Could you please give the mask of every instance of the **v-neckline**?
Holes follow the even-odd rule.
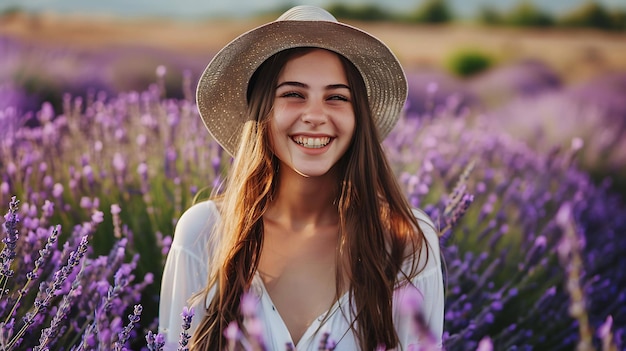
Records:
[[[328,321],[334,313],[338,311],[344,303],[348,296],[349,291],[347,291],[338,299],[334,302],[332,306],[317,317],[312,321],[296,344],[293,340],[291,333],[279,311],[276,308],[268,291],[258,271],[254,274],[254,280],[260,289],[259,296],[261,300],[265,299],[265,300],[276,314],[280,322],[281,326],[289,337],[289,342],[296,347],[294,348],[300,351],[302,343],[308,342],[317,335],[321,328],[320,323],[325,320]]]

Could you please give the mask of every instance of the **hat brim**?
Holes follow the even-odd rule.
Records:
[[[398,60],[388,47],[375,37],[359,29],[339,22],[287,20],[271,22],[244,33],[232,41],[216,54],[201,75],[196,92],[196,101],[201,118],[212,136],[230,155],[235,155],[239,142],[242,128],[247,119],[247,86],[253,74],[262,63],[275,54],[287,49],[299,47],[313,47],[325,49],[338,53],[353,63],[363,77],[374,122],[382,139],[386,137],[397,122],[407,97],[407,82],[402,68]]]

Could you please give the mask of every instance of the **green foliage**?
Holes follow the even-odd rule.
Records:
[[[554,19],[548,14],[542,11],[530,2],[528,1],[524,1],[520,3],[506,16],[505,21],[509,24],[516,26],[523,26],[546,27],[554,24]]]
[[[13,79],[24,91],[28,96],[36,97],[40,101],[49,101],[53,106],[55,111],[61,111],[63,96],[65,92],[64,82],[61,82],[54,77],[44,72],[31,70],[27,67],[19,69],[13,76]]]
[[[478,21],[488,25],[492,25],[503,24],[504,20],[503,15],[499,12],[493,8],[489,6],[484,6],[479,10],[478,17]]]
[[[10,6],[0,12],[0,17],[7,16],[15,15],[19,14],[23,12],[21,8],[17,6]]]
[[[626,17],[624,12],[618,12],[612,13],[600,4],[593,1],[586,3],[566,14],[560,19],[559,23],[564,26],[571,27],[588,27],[602,29],[624,29],[625,27]]]
[[[611,18],[612,22],[614,25],[614,29],[619,30],[626,30],[626,10],[622,11],[613,11],[611,14]]]
[[[328,11],[338,18],[351,20],[370,21],[378,21],[393,20],[395,16],[376,5],[371,4],[355,5],[351,6],[337,3],[328,7]]]
[[[493,66],[494,60],[491,56],[477,49],[469,48],[467,49],[462,49],[455,52],[448,58],[446,65],[449,71],[458,76],[463,77],[468,77],[477,74],[486,70]]]
[[[409,20],[413,22],[424,23],[437,24],[451,22],[454,18],[452,11],[445,0],[425,0],[417,9],[413,15],[409,17]]]
[[[552,26],[586,28],[593,28],[605,30],[626,30],[626,11],[622,10],[610,10],[595,1],[588,1],[561,16],[557,17],[551,15],[541,10],[530,1],[525,0],[518,3],[514,8],[509,11],[503,12],[497,10],[489,6],[482,7],[478,13],[477,20],[481,23],[488,25],[504,25],[528,27],[545,27]]]
[[[338,3],[333,4],[327,7],[328,11],[338,18],[350,20],[369,21],[390,21],[416,23],[444,23],[452,21],[454,17],[450,8],[445,0],[425,0],[416,10],[409,14],[400,14],[392,12],[373,4],[349,5]]]

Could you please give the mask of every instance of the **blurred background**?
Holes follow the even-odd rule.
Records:
[[[78,92],[86,79],[102,89],[144,89],[154,78],[154,70],[159,64],[169,69],[168,82],[174,90],[179,87],[183,70],[188,70],[195,78],[218,49],[243,31],[275,18],[287,8],[304,1],[269,1],[247,0],[237,2],[186,0],[174,3],[169,1],[108,1],[50,0],[31,1],[3,0],[0,4],[0,34],[3,42],[0,73],[0,81],[11,81],[37,94],[45,96],[68,89],[71,93]],[[499,67],[532,63],[535,75],[539,71],[555,85],[578,83],[603,75],[626,71],[626,44],[624,38],[626,23],[626,2],[622,0],[591,1],[587,0],[533,1],[516,0],[496,1],[427,0],[423,1],[395,0],[382,2],[313,0],[305,3],[324,6],[342,20],[364,28],[388,43],[409,72],[417,70],[431,70],[433,75],[451,75],[443,80],[491,80],[485,72]],[[79,64],[62,67],[58,60],[47,60],[46,67],[39,64],[44,58],[40,51],[51,48],[72,53]],[[38,70],[45,71],[52,81],[45,84],[29,85]],[[81,76],[82,82],[73,82],[71,76]]]
[[[451,350],[475,350],[480,340],[492,337],[496,350],[570,350],[585,340],[600,348],[610,335],[623,348],[626,331],[626,142],[626,0],[563,0],[541,1],[511,0],[428,0],[332,1],[312,0],[305,3],[325,7],[340,20],[366,30],[387,43],[400,59],[407,73],[409,94],[404,118],[384,144],[412,205],[423,208],[445,229],[441,242],[448,267],[445,344]],[[62,238],[75,247],[80,240],[71,230],[77,223],[101,220],[92,238],[90,258],[117,250],[137,270],[135,284],[119,307],[120,315],[141,301],[145,312],[132,345],[143,345],[145,331],[154,330],[161,272],[177,219],[197,196],[205,197],[228,169],[229,160],[205,132],[194,105],[195,82],[213,55],[237,35],[277,17],[286,9],[303,1],[255,0],[223,1],[167,0],[0,0],[0,201],[4,206],[14,194],[25,203],[24,215],[36,218],[38,208],[47,208],[41,218],[28,221],[33,228],[57,222],[66,228]],[[91,306],[87,301],[74,310],[76,320],[90,322]],[[75,326],[57,341],[79,340],[86,327]],[[115,283],[111,271],[102,272],[102,286]],[[584,295],[588,298],[582,309],[575,302]],[[55,204],[56,214],[49,213],[48,199]],[[570,291],[576,281],[582,293]],[[18,314],[26,312],[30,305],[24,303]],[[110,324],[119,330],[119,319]]]
[[[312,0],[305,3],[323,6],[341,20],[365,29],[386,42],[397,55],[404,66],[410,79],[411,95],[408,108],[410,113],[423,113],[425,88],[429,81],[438,85],[437,99],[442,101],[452,95],[462,100],[463,106],[479,106],[492,110],[524,97],[536,97],[546,92],[578,96],[577,100],[590,100],[610,111],[611,119],[620,125],[624,119],[626,86],[626,0],[563,0],[557,1],[499,0],[447,0],[337,1]],[[238,35],[258,25],[274,19],[291,6],[306,2],[273,0],[213,1],[185,0],[174,3],[169,1],[144,1],[3,0],[0,5],[0,108],[11,105],[23,112],[37,110],[43,101],[49,101],[59,113],[63,94],[84,95],[88,90],[112,93],[133,90],[142,91],[155,82],[157,66],[162,69],[167,97],[183,97],[185,79],[192,90],[199,75],[214,53]],[[529,124],[524,129],[517,123],[508,123],[506,127],[525,137],[533,133]],[[560,143],[573,135],[557,137],[550,142]],[[624,186],[620,176],[612,180]],[[611,168],[609,173],[622,171]]]
[[[306,3],[325,7],[340,19],[363,28],[384,40],[399,57],[408,71],[428,69],[438,70],[465,80],[495,67],[534,60],[556,76],[560,83],[580,83],[602,74],[626,70],[626,45],[623,40],[626,27],[626,0],[563,0],[557,1],[497,0],[436,0],[347,1],[313,0]],[[271,0],[215,1],[185,0],[174,3],[169,1],[106,1],[54,0],[27,1],[3,0],[0,4],[0,34],[4,41],[17,41],[23,46],[31,46],[31,51],[5,45],[2,55],[4,63],[0,80],[15,79],[15,71],[20,69],[5,62],[19,56],[20,68],[39,58],[34,49],[39,46],[73,50],[77,56],[98,54],[97,75],[93,79],[117,89],[142,89],[153,77],[154,68],[160,64],[170,68],[171,80],[181,76],[183,69],[191,70],[193,76],[197,76],[214,52],[243,31],[275,18],[287,8],[306,2]],[[51,72],[60,76],[72,72]]]

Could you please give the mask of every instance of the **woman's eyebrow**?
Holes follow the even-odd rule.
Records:
[[[331,84],[326,87],[327,90],[336,89],[344,89],[351,90],[351,89],[348,85],[344,84]]]
[[[308,88],[308,85],[305,84],[300,82],[292,81],[286,81],[277,85],[276,89],[277,89],[283,86],[292,86],[304,88]]]
[[[300,82],[294,81],[286,81],[277,85],[276,89],[279,89],[280,87],[287,86],[291,86],[304,88],[308,88],[310,87],[306,84]],[[342,89],[346,89],[351,90],[349,86],[345,84],[334,84],[328,85],[324,88],[327,90]]]

